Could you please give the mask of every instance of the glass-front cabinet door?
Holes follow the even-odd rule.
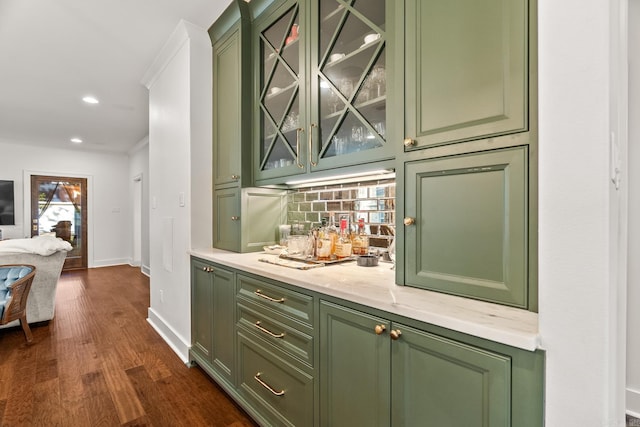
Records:
[[[259,131],[258,171],[262,178],[291,175],[306,170],[307,166],[304,162],[305,136],[303,103],[304,99],[304,39],[301,26],[302,8],[300,2],[287,2],[284,8],[285,12],[278,15],[263,29],[258,29],[259,59],[258,111],[259,121]]]
[[[310,97],[312,121],[310,130],[314,144],[310,162],[312,167],[333,167],[373,160],[386,145],[387,109],[387,75],[386,52],[387,48],[385,0],[317,0],[317,28],[314,32],[316,43],[312,48],[313,77]]]
[[[255,124],[258,134],[255,139],[257,159],[256,178],[258,182],[276,178],[345,166],[356,165],[392,158],[393,154],[387,140],[387,52],[388,40],[385,20],[389,6],[385,0],[300,0],[283,2],[277,9],[267,12],[256,22],[254,36],[258,64],[256,80],[257,119]]]

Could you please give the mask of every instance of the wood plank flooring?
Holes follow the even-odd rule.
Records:
[[[33,327],[34,345],[27,346],[20,327],[0,330],[0,427],[44,426],[195,426],[254,427],[252,420],[198,367],[188,368],[146,322],[149,299],[149,280],[136,267],[116,266],[63,273],[58,285],[55,318],[47,324]]]

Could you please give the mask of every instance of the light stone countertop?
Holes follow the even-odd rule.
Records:
[[[191,255],[226,266],[290,284],[301,288],[350,301],[377,309],[511,346],[531,351],[539,349],[538,314],[520,309],[404,286],[399,286],[394,283],[395,273],[391,269],[391,264],[381,263],[376,267],[360,267],[353,262],[302,270],[260,262],[260,258],[278,259],[276,255],[268,255],[263,252],[241,254],[215,249],[192,249]]]

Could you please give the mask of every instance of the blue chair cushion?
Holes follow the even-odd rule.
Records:
[[[30,273],[32,271],[32,267],[22,266],[13,266],[9,267],[0,267],[0,317],[2,317],[5,307],[10,297],[10,285],[16,281]]]

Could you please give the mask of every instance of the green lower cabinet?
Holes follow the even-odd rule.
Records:
[[[192,342],[191,355],[205,370],[214,371],[216,376],[229,384],[235,384],[235,273],[217,266],[194,259],[192,263]]]
[[[391,342],[388,336],[390,323],[386,320],[321,300],[320,311],[320,425],[325,426],[355,426],[380,427],[389,425],[391,380],[390,375]],[[384,334],[376,335],[376,328]]]
[[[241,397],[250,404],[252,410],[259,414],[261,424],[273,426],[296,426],[305,427],[314,425],[314,378],[295,361],[258,338],[254,337],[239,330],[238,335],[238,344],[239,376],[238,391]]]
[[[191,354],[195,353],[211,364],[212,342],[212,315],[213,299],[212,301],[213,289],[209,264],[196,260],[192,260],[191,267],[191,279],[192,285],[191,292],[192,308],[191,306],[192,316],[192,341]]]
[[[506,353],[492,351],[329,302],[320,301],[320,426],[490,427],[542,427],[542,355],[502,346]]]
[[[503,427],[510,426],[511,388],[511,361],[509,357],[489,352],[402,325],[393,323],[393,330],[402,334],[392,345],[392,426],[451,427]]]
[[[405,166],[405,210],[404,245],[405,285],[474,298],[536,311],[535,298],[537,291],[530,284],[528,267],[530,254],[529,239],[527,147],[505,149],[411,162]]]

